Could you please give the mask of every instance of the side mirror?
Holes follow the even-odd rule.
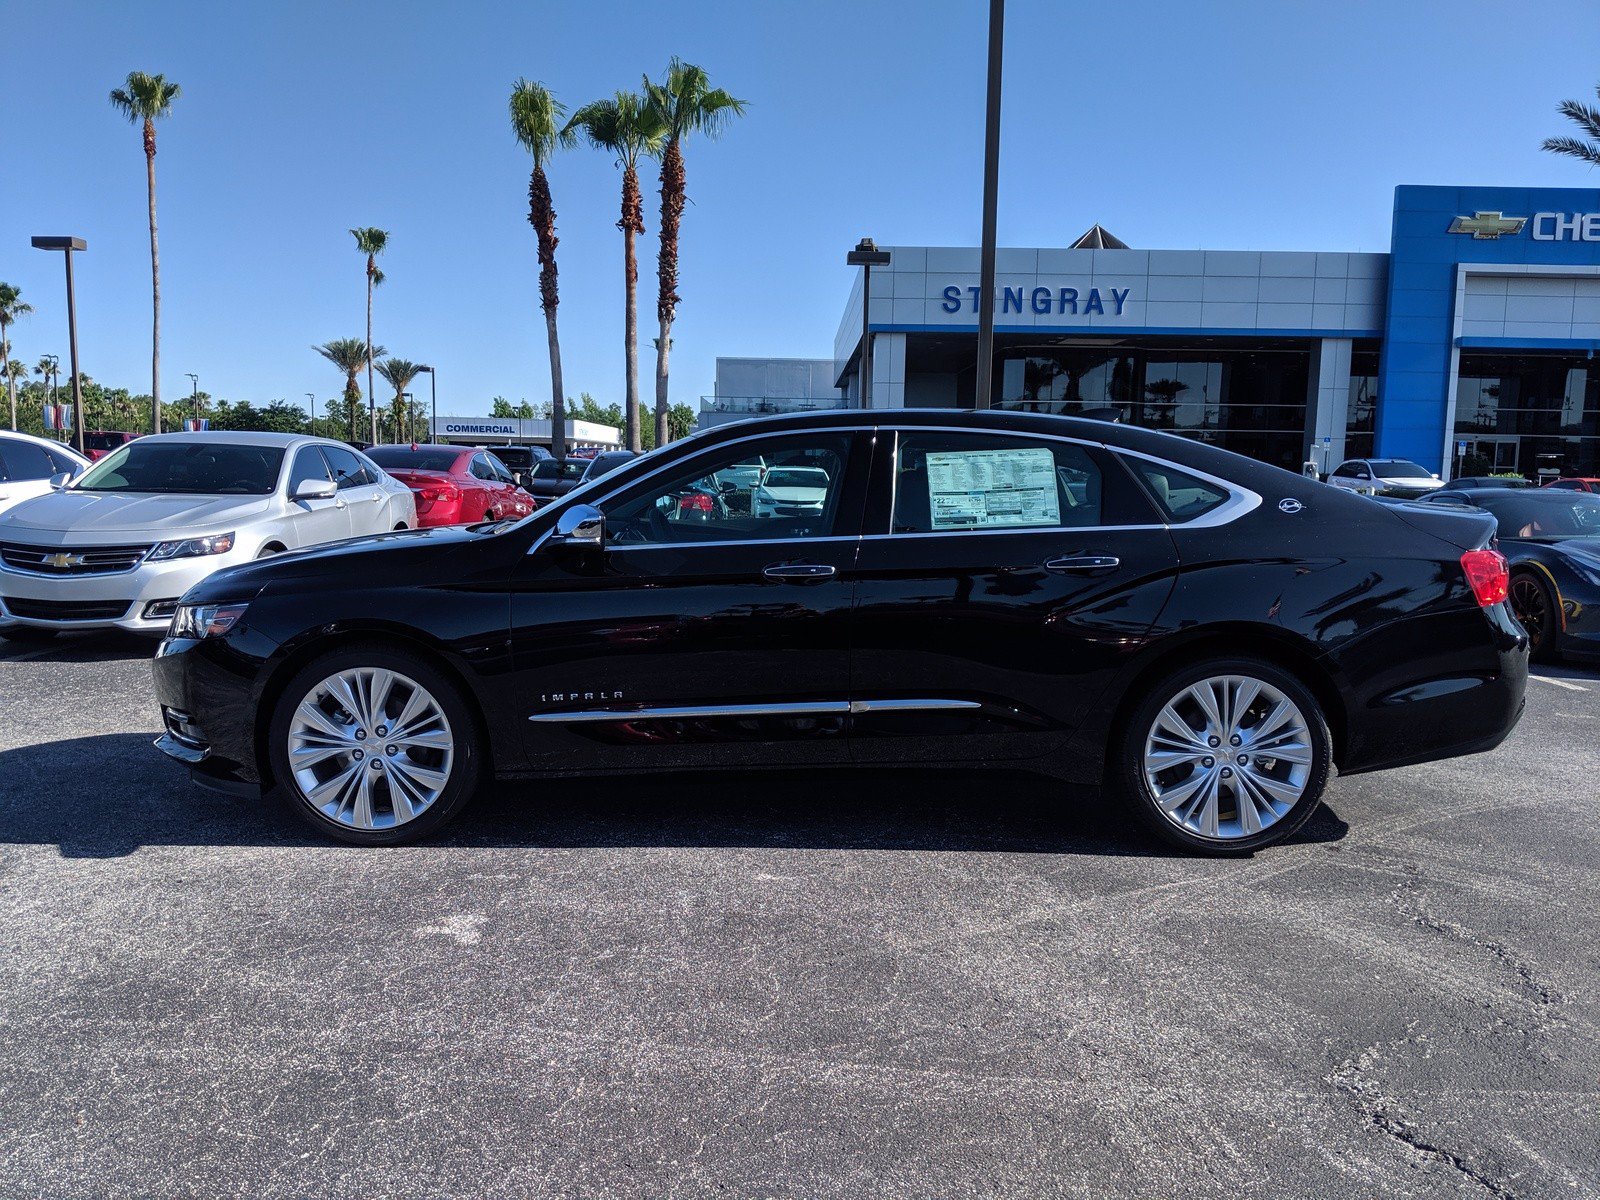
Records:
[[[601,547],[604,542],[604,515],[592,505],[576,504],[562,510],[550,540],[556,544],[581,547]]]
[[[49,486],[56,491],[63,490],[68,486],[73,476],[67,472],[60,472],[49,477]]]
[[[327,499],[335,498],[337,486],[334,482],[324,479],[307,479],[298,484],[291,496],[291,500],[304,501]]]

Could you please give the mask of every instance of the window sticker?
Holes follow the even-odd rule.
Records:
[[[925,455],[933,530],[1061,524],[1061,515],[1054,452],[1047,447],[973,451],[930,451]]]

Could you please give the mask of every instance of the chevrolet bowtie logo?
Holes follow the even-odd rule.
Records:
[[[1515,235],[1521,231],[1527,220],[1523,217],[1505,217],[1500,211],[1487,212],[1475,212],[1471,217],[1455,216],[1447,231],[1453,234],[1471,234],[1475,240],[1493,240],[1505,235]]]
[[[66,570],[76,566],[83,566],[86,560],[82,555],[62,552],[47,555],[43,560],[44,564],[59,570]]]

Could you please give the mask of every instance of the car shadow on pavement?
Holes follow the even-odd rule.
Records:
[[[121,631],[112,630],[64,634],[42,642],[0,640],[0,663],[15,661],[89,663],[146,659],[153,658],[158,642],[157,638]]]
[[[1129,857],[1178,855],[1134,827],[1093,788],[1070,788],[1049,779],[1007,770],[830,769],[726,772],[498,783],[487,786],[453,827],[430,843],[443,848],[621,848],[710,847],[959,851]],[[113,734],[32,745],[0,752],[0,844],[56,845],[64,858],[122,857],[148,846],[325,846],[329,843],[295,819],[276,798],[249,799],[203,790],[153,749],[148,734]],[[1347,825],[1324,805],[1291,842],[1331,842],[1345,837]]]

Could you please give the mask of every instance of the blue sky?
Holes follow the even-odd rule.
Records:
[[[376,339],[398,355],[438,365],[441,412],[484,412],[491,395],[540,401],[550,394],[531,228],[525,223],[528,160],[509,135],[505,99],[518,75],[544,81],[572,107],[659,72],[673,53],[699,63],[751,108],[719,143],[691,143],[673,398],[699,406],[718,355],[827,356],[852,277],[843,253],[864,233],[884,244],[976,244],[979,227],[985,13],[982,0],[506,3],[74,4],[9,5],[0,89],[0,279],[19,285],[38,312],[14,329],[15,357],[67,352],[60,258],[28,248],[30,233],[77,233],[91,244],[78,266],[83,369],[103,382],[149,388],[149,271],[140,137],[105,100],[130,69],[164,72],[185,90],[159,137],[165,393],[176,398],[193,370],[212,394],[255,401],[333,397],[341,381],[310,345],[363,331],[365,285],[347,228],[378,224],[393,235],[376,308]],[[1600,173],[1538,151],[1541,137],[1566,130],[1552,109],[1563,96],[1591,98],[1600,74],[1600,10],[1591,2],[1344,4],[1137,2],[1101,6],[1010,0],[1002,151],[1001,245],[1063,245],[1097,219],[1135,247],[1385,250],[1396,183],[1600,187]],[[566,390],[620,400],[623,380],[621,235],[615,229],[619,176],[608,156],[584,149],[561,156],[551,174],[560,227]],[[653,395],[654,169],[641,254],[641,392]]]

